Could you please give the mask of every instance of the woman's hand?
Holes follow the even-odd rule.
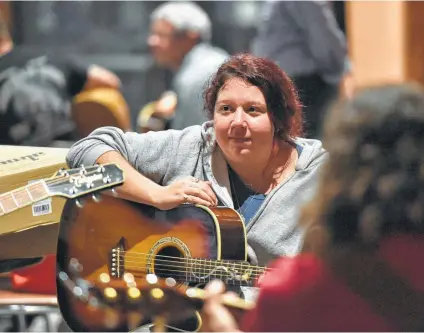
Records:
[[[206,206],[216,206],[218,203],[216,196],[211,187],[211,182],[207,181],[203,181],[191,176],[181,179],[167,186],[161,187],[155,198],[155,206],[160,209],[165,210],[171,209],[177,206],[185,203],[198,204]]]
[[[201,313],[202,321],[202,331],[207,332],[240,332],[237,324],[235,319],[227,309],[222,305],[221,300],[224,294],[225,288],[223,282],[218,280],[214,280],[207,285],[205,289],[206,293],[206,297],[204,306]]]

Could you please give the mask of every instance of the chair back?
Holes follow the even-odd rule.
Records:
[[[85,137],[97,128],[105,126],[114,126],[126,131],[131,130],[131,125],[130,114],[128,105],[120,91],[110,88],[98,88],[90,90],[84,91],[78,94],[74,99],[72,103],[72,116],[76,125],[77,132],[81,137]]]

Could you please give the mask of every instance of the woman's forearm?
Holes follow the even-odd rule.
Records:
[[[125,182],[120,186],[115,189],[119,196],[121,198],[153,206],[155,206],[157,202],[158,192],[160,191],[162,187],[141,174],[129,164],[121,154],[115,151],[109,151],[100,156],[95,162],[99,164],[116,163],[124,172],[125,178]]]

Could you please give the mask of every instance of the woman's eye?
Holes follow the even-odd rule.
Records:
[[[230,111],[230,107],[228,105],[224,105],[220,107],[221,112],[222,111],[226,111],[224,112]]]
[[[258,108],[257,108],[253,106],[252,106],[248,108],[248,112],[258,112],[259,111]]]

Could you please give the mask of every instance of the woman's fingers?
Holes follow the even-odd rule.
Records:
[[[188,194],[184,195],[184,201],[183,203],[197,204],[205,206],[209,206],[211,205],[210,201],[204,199],[196,195],[193,195]]]
[[[210,182],[200,181],[202,180],[196,180],[198,181],[193,181],[188,183],[189,188],[187,190],[188,194],[190,194],[196,196],[205,200],[209,202],[209,205],[214,206],[216,206],[218,203],[216,196],[211,187]]]

